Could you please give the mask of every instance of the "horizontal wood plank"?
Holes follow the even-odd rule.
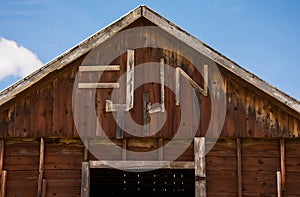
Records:
[[[88,89],[103,88],[111,88],[115,89],[120,87],[119,83],[78,83],[78,88],[81,89]]]
[[[148,169],[162,168],[165,169],[194,169],[194,162],[171,162],[171,163],[167,161],[90,161],[90,168],[111,168],[111,166],[114,166],[115,168],[127,170],[131,170]]]
[[[79,68],[79,72],[90,72],[97,71],[95,72],[111,71],[118,71],[120,70],[120,66],[118,65],[98,65],[94,66],[80,66]]]

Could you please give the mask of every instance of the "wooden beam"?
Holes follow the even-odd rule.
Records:
[[[238,197],[242,197],[242,160],[241,143],[241,139],[239,138],[238,137],[236,142],[237,150],[237,168],[238,184]]]
[[[90,173],[89,162],[83,162],[82,165],[82,174],[81,191],[81,197],[89,197],[90,193]]]
[[[195,177],[195,196],[198,197],[206,197],[206,172],[205,153],[205,138],[203,137],[199,138],[194,138],[194,157]]]
[[[81,89],[88,89],[103,88],[112,88],[114,89],[119,88],[119,83],[78,83],[78,88]]]
[[[0,176],[2,174],[4,159],[4,148],[5,144],[4,140],[1,140],[0,144],[1,148],[0,157]]]
[[[281,172],[279,171],[277,171],[277,195],[278,197],[282,197],[282,188],[281,185],[282,187],[281,176]]]
[[[281,177],[282,189],[283,191],[286,190],[286,175],[285,170],[286,172],[285,167],[285,142],[284,138],[281,138],[280,141],[280,147],[281,163]]]
[[[205,96],[207,96],[207,89],[205,90],[204,88],[208,88],[207,87],[207,83],[206,86],[203,88],[202,88],[197,84],[197,82],[192,79],[184,70],[179,67],[176,68],[176,69],[178,68],[179,70],[179,72],[183,77],[187,79],[192,86],[193,87],[200,93]],[[208,69],[204,69],[205,72],[208,72]],[[206,74],[207,76],[208,78],[208,74]]]
[[[37,197],[41,197],[42,195],[43,180],[44,164],[44,140],[45,139],[41,138],[40,143],[40,150],[39,165],[39,169],[38,182]]]
[[[89,164],[90,168],[112,168],[111,166],[118,169],[129,170],[154,169],[158,168],[163,169],[194,169],[194,162],[177,161],[173,162],[165,161],[89,161]]]
[[[120,70],[120,66],[118,65],[99,65],[95,66],[80,66],[79,68],[79,72],[97,72],[112,71],[118,71]]]
[[[6,195],[6,185],[7,175],[7,171],[2,171],[1,175],[2,173],[1,180],[1,197],[5,197]]]

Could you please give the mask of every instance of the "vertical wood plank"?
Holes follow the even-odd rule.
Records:
[[[295,137],[299,137],[299,120],[295,118],[294,119],[294,128],[293,135],[291,136]]]
[[[127,50],[127,74],[126,81],[127,79],[126,94],[126,105],[128,109],[129,110],[133,108],[134,106],[134,50]]]
[[[0,157],[0,176],[2,173],[3,168],[4,156],[4,147],[5,143],[4,140],[1,140],[0,143],[1,148]]]
[[[282,197],[282,191],[281,184],[282,186],[281,179],[281,172],[279,171],[277,171],[277,195],[278,197]]]
[[[15,135],[15,125],[16,113],[16,109],[15,105],[13,105],[9,107],[8,112],[8,118],[9,122],[8,127],[8,134],[10,137],[14,137]]]
[[[1,113],[0,114],[0,136],[3,137],[7,137],[8,135],[8,114],[7,110]]]
[[[1,197],[4,197],[5,195],[5,189],[6,185],[5,187],[6,181],[6,171],[1,171],[3,170],[4,154],[4,145],[5,143],[2,139],[1,142],[1,148],[0,163],[0,168],[1,172],[0,170],[1,178]]]
[[[164,145],[163,138],[159,138],[159,161],[163,161],[163,156],[164,152],[163,149]]]
[[[204,90],[203,94],[205,95],[203,96],[207,96],[208,92],[208,65],[205,64],[204,67],[204,72],[203,70],[204,76],[203,77],[204,81],[204,85],[202,86],[204,86],[203,90]]]
[[[238,183],[238,197],[242,197],[242,160],[241,143],[241,139],[239,138],[237,138],[237,166]]]
[[[286,190],[286,181],[285,166],[285,142],[284,138],[281,138],[280,141],[280,147],[281,163],[281,178],[282,190]]]
[[[41,197],[42,195],[43,180],[44,164],[44,140],[45,139],[41,138],[40,145],[40,150],[39,167],[39,171],[38,182],[37,197]]]
[[[164,84],[165,86],[165,81],[164,66],[164,58],[161,58],[160,61],[160,75],[161,91],[161,112],[165,112],[165,101],[164,103],[165,97],[165,92],[164,88],[165,90]]]
[[[62,119],[60,113],[62,113],[63,110],[61,108],[60,100],[61,95],[60,90],[60,77],[59,77],[53,80],[53,92],[52,96],[53,102],[52,101],[53,107],[52,126],[52,135],[55,136],[59,136],[59,132],[61,129],[60,125],[61,125],[60,121],[65,119]]]
[[[86,137],[84,140],[85,141],[84,146],[84,161],[87,162],[88,160],[88,153],[89,141]]]
[[[143,136],[149,136],[150,134],[149,117],[150,119],[148,112],[148,105],[150,101],[149,100],[149,94],[147,93],[143,93],[143,130],[142,132]]]
[[[117,109],[117,116],[116,120],[117,118],[116,123],[117,123],[116,128],[116,139],[122,139],[123,137],[124,120],[124,115],[125,111],[124,113],[123,109]]]
[[[5,197],[6,195],[6,185],[7,175],[7,171],[2,171],[1,182],[1,197]]]
[[[278,108],[278,130],[277,137],[289,137],[289,131],[288,133],[289,128],[288,123],[289,123],[288,119],[288,115],[285,111],[280,108]]]
[[[44,178],[43,180],[42,193],[42,197],[46,197],[47,187],[47,182]]]
[[[205,138],[203,137],[199,138],[194,138],[194,152],[195,172],[195,196],[198,197],[206,197],[206,173],[205,154]]]
[[[177,67],[176,66],[175,75],[175,84],[176,100],[176,105],[178,106],[180,103],[180,71],[179,69],[181,68]]]
[[[127,139],[123,139],[122,152],[122,160],[125,161],[127,160]]]
[[[90,175],[89,162],[83,162],[82,165],[82,174],[81,191],[81,197],[89,197],[90,189]]]

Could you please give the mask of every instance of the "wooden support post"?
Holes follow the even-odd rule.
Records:
[[[206,95],[208,94],[208,65],[204,65],[204,74],[203,79],[204,77],[204,83],[203,94]]]
[[[164,155],[163,151],[164,143],[163,145],[164,141],[163,143],[163,138],[159,138],[159,161],[163,161],[163,153]]]
[[[39,167],[39,171],[38,182],[37,197],[41,197],[42,195],[43,180],[44,164],[44,140],[45,139],[41,138],[40,143],[40,150]]]
[[[165,112],[165,92],[164,88],[165,82],[164,65],[164,58],[161,58],[160,63],[160,75],[161,91],[161,112]]]
[[[7,171],[2,171],[1,182],[1,197],[5,197],[6,195],[6,185],[7,175]]]
[[[86,137],[84,140],[84,161],[87,162],[88,160],[88,153],[89,141]]]
[[[0,167],[1,183],[1,197],[5,197],[6,189],[6,183],[7,175],[7,171],[3,171],[4,155],[4,150],[5,144],[4,140],[1,140],[0,144],[1,148],[0,155]]]
[[[127,111],[131,110],[134,106],[134,60],[134,50],[127,50],[127,71],[126,82],[127,86],[126,87],[126,109],[127,107],[126,111]]]
[[[286,190],[286,181],[285,166],[285,142],[283,137],[281,140],[280,138],[280,145],[281,161],[281,176],[282,190]]]
[[[89,197],[90,193],[90,173],[89,162],[83,162],[82,165],[82,174],[81,191],[81,197]]]
[[[123,139],[122,154],[122,160],[125,161],[127,160],[127,139]]]
[[[116,128],[116,138],[118,139],[122,139],[123,137],[124,120],[124,112],[123,110],[119,110],[118,108],[117,112],[116,123],[117,123]]]
[[[42,193],[42,197],[46,197],[47,186],[47,182],[44,178],[43,180]]]
[[[149,100],[149,93],[143,93],[143,130],[142,132],[143,136],[149,136],[150,134],[149,115],[148,110],[149,110],[148,107],[150,101]]]
[[[205,138],[203,137],[199,138],[194,138],[194,153],[195,173],[195,197],[206,197],[206,172],[205,153]]]
[[[242,197],[242,160],[241,143],[241,139],[239,138],[237,138],[237,166],[238,183],[238,197]]]
[[[175,85],[176,105],[178,106],[180,103],[180,68],[178,67],[176,67],[175,74]]]
[[[0,157],[0,176],[2,174],[4,159],[4,147],[5,143],[4,140],[1,140],[0,144],[1,148]]]
[[[281,176],[281,172],[279,171],[277,171],[277,195],[278,197],[282,197],[282,188],[281,185],[282,187]]]

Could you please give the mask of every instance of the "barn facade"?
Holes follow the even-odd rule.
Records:
[[[251,196],[278,196],[295,197],[300,195],[300,103],[252,74],[145,6],[140,6],[45,65],[40,69],[4,90],[0,94],[0,154],[1,196],[17,197],[46,196],[134,196],[138,195],[153,196],[210,196],[214,197]]]

